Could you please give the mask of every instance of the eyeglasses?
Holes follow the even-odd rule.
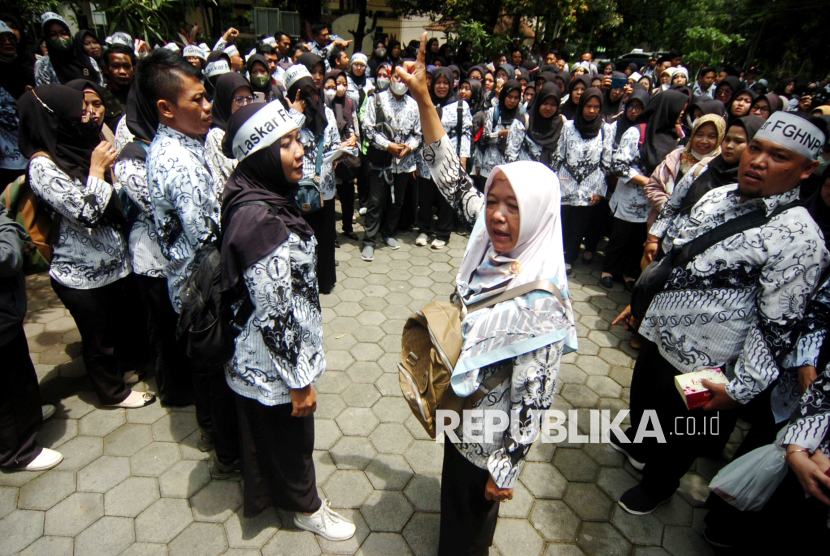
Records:
[[[768,113],[770,112],[770,108],[766,106],[763,106],[759,105],[752,108],[752,112],[764,113]]]
[[[233,98],[233,102],[239,107],[243,107],[254,102],[254,96],[238,96]]]

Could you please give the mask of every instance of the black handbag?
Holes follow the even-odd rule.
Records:
[[[670,276],[675,268],[683,266],[712,246],[732,236],[747,230],[764,225],[776,216],[791,208],[802,205],[800,200],[783,205],[779,205],[768,217],[762,210],[754,211],[728,221],[703,234],[694,240],[680,247],[675,247],[660,260],[650,263],[642,273],[634,286],[630,303],[632,315],[639,321],[643,319],[654,297],[663,290]]]
[[[378,168],[384,168],[391,167],[392,163],[392,155],[386,150],[381,150],[374,146],[374,142],[370,141],[368,147],[366,156],[370,164]],[[375,116],[376,121],[374,128],[376,133],[380,133],[390,140],[394,135],[394,131],[391,126],[387,121],[380,102],[380,92],[374,95],[376,105]]]
[[[295,196],[295,205],[302,214],[309,214],[317,211],[321,209],[323,205],[323,199],[321,190],[318,181],[320,177],[325,139],[324,135],[318,141],[316,162],[315,169],[315,179],[303,178],[298,183],[298,190]]]

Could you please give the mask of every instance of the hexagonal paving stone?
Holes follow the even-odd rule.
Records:
[[[326,450],[331,448],[342,436],[342,432],[335,422],[335,421],[327,419],[315,419],[315,442],[314,447],[319,450],[321,449]]]
[[[171,498],[188,498],[194,494],[201,488],[211,480],[208,463],[204,461],[192,461],[184,460],[176,463],[167,471],[159,477],[159,483],[161,496]]]
[[[12,487],[0,487],[0,519],[12,512],[18,507],[18,501],[19,489]]]
[[[444,447],[433,440],[418,440],[410,447],[404,455],[407,460],[416,474],[431,474],[436,475],[441,473],[443,462],[443,455]]]
[[[390,397],[397,398],[401,398],[402,396],[398,375],[387,372],[375,382],[375,386],[382,395],[384,397],[376,403],[374,407],[384,399]],[[408,408],[408,406],[404,401],[404,405],[409,413],[412,413]]]
[[[103,498],[102,494],[76,492],[46,512],[44,532],[48,535],[75,536],[104,515],[103,504]]]
[[[343,437],[330,449],[330,453],[339,470],[340,469],[365,469],[377,454],[374,448],[368,438],[352,436],[354,437]]]
[[[397,423],[382,423],[368,436],[375,448],[379,453],[394,454],[403,454],[414,441],[411,434],[408,429],[401,424]]]
[[[103,451],[103,439],[97,437],[79,436],[67,442],[61,447],[60,452],[64,457],[63,461],[59,464],[58,469],[69,471],[76,471],[82,468],[102,455]]]
[[[384,373],[377,362],[356,362],[347,369],[347,374],[354,383],[361,383],[372,384]]]
[[[630,488],[638,484],[638,481],[634,478],[622,468],[601,468],[596,485],[608,496],[614,501],[617,501],[622,494]]]
[[[262,549],[262,556],[279,556],[291,554],[315,556],[322,553],[316,539],[314,534],[310,532],[299,530],[279,530]]]
[[[78,421],[74,419],[50,419],[44,423],[37,436],[37,441],[40,446],[56,449],[60,446],[78,435]]]
[[[335,464],[328,451],[320,450],[314,450],[312,457],[314,462],[315,468],[316,481],[318,485],[323,484],[337,469]]]
[[[346,405],[338,395],[330,394],[324,394],[318,393],[317,399],[318,397],[317,409],[315,413],[315,419],[335,419],[345,409]]]
[[[696,473],[686,473],[681,479],[677,493],[686,501],[694,507],[703,507],[709,494],[708,486],[709,482]]]
[[[104,495],[104,510],[106,515],[114,516],[135,517],[160,497],[157,480],[153,478],[135,477],[130,477]]]
[[[341,394],[351,383],[351,381],[346,373],[337,371],[326,371],[320,378],[315,386],[315,389],[322,393],[329,394]]]
[[[577,539],[577,544],[581,548],[588,554],[599,554],[611,556],[617,556],[628,555],[631,550],[631,545],[610,523],[601,523],[589,522],[583,524]]]
[[[561,395],[576,407],[579,408],[594,408],[599,400],[599,396],[586,386],[577,384],[564,384]]]
[[[171,408],[158,403],[156,403],[137,409],[127,409],[126,414],[128,423],[145,424],[152,424],[165,415],[171,412]]]
[[[365,470],[366,475],[371,482],[374,488],[378,490],[399,490],[403,489],[412,477],[413,473],[403,456],[388,454],[377,455]]]
[[[174,556],[217,556],[225,551],[228,546],[225,537],[225,533],[221,524],[205,523],[192,523],[177,536],[169,545],[169,555]]]
[[[500,504],[499,513],[499,517],[515,518],[519,518],[523,519],[527,518],[534,503],[535,499],[522,483],[518,480],[514,488],[513,498],[508,503]]]
[[[78,472],[77,477],[77,490],[82,491],[104,493],[123,481],[130,475],[130,470],[129,459],[124,457],[102,456]]]
[[[18,554],[18,556],[73,556],[74,552],[74,539],[70,537],[45,536],[40,538]]]
[[[44,533],[44,513],[39,511],[16,510],[0,520],[0,539],[4,539],[0,546],[0,556],[10,556],[15,554],[32,543]]]
[[[221,523],[225,521],[242,506],[243,500],[241,485],[235,481],[211,481],[201,490],[191,498],[191,508],[195,521]]]
[[[179,442],[198,428],[198,424],[196,420],[195,413],[180,411],[171,411],[169,414],[165,415],[156,421],[152,426],[153,437],[155,441],[170,442]]]
[[[633,369],[628,367],[613,366],[610,371],[608,376],[619,384],[623,387],[630,387],[633,371]]]
[[[653,515],[665,525],[688,527],[692,522],[692,517],[693,509],[681,496],[674,496],[669,502],[658,507],[652,515]]]
[[[135,520],[136,540],[140,542],[159,543],[168,543],[190,524],[194,520],[187,500],[182,499],[162,498],[154,503],[142,512]]]
[[[368,436],[375,428],[378,424],[379,420],[372,411],[371,409],[366,408],[348,407],[337,417],[336,422],[343,434],[351,436]]]
[[[404,423],[407,418],[412,414],[408,404],[400,397],[382,397],[371,409],[381,422],[386,423]],[[397,383],[397,376],[395,380]]]
[[[591,355],[579,355],[577,358],[575,363],[578,367],[589,375],[600,376],[607,376],[611,369],[611,365],[599,357]]]
[[[153,441],[151,426],[142,424],[126,424],[108,435],[104,439],[104,453],[108,455],[121,456],[132,456],[142,448]]]
[[[126,422],[126,418],[125,409],[99,409],[83,417],[80,421],[80,435],[103,437],[118,428]]]
[[[368,498],[361,507],[360,511],[372,531],[400,532],[413,513],[412,507],[402,493],[395,491],[375,491]]]
[[[392,533],[372,532],[356,554],[362,556],[398,555],[403,556],[410,554],[407,544],[402,535]]]
[[[509,519],[499,519],[497,523],[494,538],[494,545],[498,548],[500,553],[505,556],[525,556],[529,554],[539,554],[544,546],[544,542],[538,533],[530,523],[525,520]]]
[[[440,523],[440,516],[435,514],[425,513],[416,513],[410,520],[404,529],[403,535],[409,546],[415,556],[434,556],[437,552]]]
[[[233,514],[224,524],[227,540],[230,547],[235,548],[253,548],[258,549],[262,548],[281,526],[280,517],[272,507],[253,518],[243,518],[241,510]]]
[[[613,501],[606,496],[595,484],[577,483],[573,483],[568,486],[567,492],[564,497],[564,501],[579,515],[581,519],[590,521],[607,520],[613,507]]]
[[[380,398],[380,394],[373,384],[351,384],[342,392],[342,398],[349,407],[359,407],[370,408]]]
[[[521,481],[536,498],[557,499],[561,499],[564,493],[567,482],[563,476],[550,464],[530,462],[525,464],[524,468],[520,477]]]
[[[547,541],[562,542],[575,542],[580,522],[579,518],[560,500],[538,500],[530,516],[530,521]]]
[[[553,456],[553,463],[556,467],[568,481],[582,482],[594,480],[599,470],[599,466],[583,451],[578,449],[558,449]]]
[[[333,506],[337,508],[359,508],[372,492],[373,490],[371,485],[363,472],[354,470],[338,470],[325,482],[324,489],[327,496],[331,501]]]
[[[666,527],[664,532],[663,547],[674,556],[703,556],[715,554],[712,546],[708,544],[702,536],[693,529],[685,527]]]
[[[612,398],[619,397],[622,391],[622,387],[616,382],[610,378],[605,376],[590,376],[587,381],[586,385],[601,397]]]
[[[371,343],[357,343],[350,351],[350,352],[356,361],[377,361],[382,356],[384,352],[377,344]]]
[[[37,477],[22,487],[19,494],[19,501],[16,492],[14,498],[15,505],[21,509],[47,510],[74,492],[76,488],[75,472],[53,470]],[[14,489],[2,489],[4,491]]]
[[[131,457],[131,462],[132,474],[138,476],[143,476],[158,477],[173,465],[181,459],[179,452],[179,448],[176,444],[168,442],[153,442]]]
[[[93,554],[103,556],[116,556],[122,553],[135,539],[133,519],[118,517],[104,517],[79,534],[75,540],[75,548],[76,554]]]
[[[630,366],[633,362],[632,358],[628,355],[617,349],[609,348],[601,348],[598,356],[611,365]]]
[[[611,522],[622,534],[635,545],[648,546],[660,546],[663,535],[663,525],[657,518],[652,515],[639,516],[630,514],[617,505],[614,509]]]

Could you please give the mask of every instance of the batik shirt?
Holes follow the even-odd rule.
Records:
[[[377,148],[385,151],[390,143],[407,144],[410,148],[410,152],[401,159],[392,158],[392,172],[396,174],[413,172],[416,168],[417,152],[423,141],[421,123],[417,103],[412,97],[405,95],[398,101],[390,91],[385,91],[367,98],[363,129],[365,138]],[[386,137],[376,129],[378,98],[384,115],[382,120],[389,124],[394,132],[394,137]]]
[[[611,126],[602,122],[600,131],[595,138],[584,139],[576,128],[573,121],[567,121],[562,128],[561,135],[552,159],[552,169],[558,174],[561,190],[561,204],[572,206],[590,206],[593,195],[604,197],[607,191],[606,175],[610,174],[614,135]]]
[[[237,159],[230,159],[224,156],[222,149],[222,144],[225,134],[224,130],[220,128],[212,128],[206,136],[205,147],[205,158],[212,177],[214,182],[214,187],[217,192],[217,196],[221,199],[221,194],[229,177],[236,167],[237,163]]]
[[[119,121],[116,127],[115,134],[115,149],[120,154],[123,148],[134,141],[134,136],[130,131],[126,123],[126,116],[123,116]]]
[[[472,117],[468,104],[464,101],[459,101],[463,103],[462,112],[462,134],[460,144],[460,152],[458,149],[459,143],[457,138],[458,114],[458,103],[454,102],[442,108],[441,121],[445,131],[450,139],[450,141],[459,157],[464,158],[470,158],[471,153]],[[417,157],[418,170],[421,176],[428,179],[431,178],[429,167],[424,161],[420,151]]]
[[[116,194],[111,184],[90,175],[85,183],[66,174],[50,159],[44,156],[38,156],[31,160],[29,173],[31,186],[35,194],[61,216],[57,242],[54,246],[49,275],[63,286],[82,290],[98,288],[112,283],[128,275],[131,270],[127,245],[119,230],[107,222],[104,214],[112,196]]]
[[[304,149],[303,179],[313,179],[318,178],[318,184],[321,189],[324,202],[334,198],[336,185],[334,170],[334,163],[331,161],[325,162],[325,156],[340,146],[340,137],[333,110],[325,106],[327,125],[321,137],[316,137],[311,129],[305,126],[306,119],[304,114],[291,109],[288,113],[295,121],[300,129],[299,140]],[[323,159],[319,176],[317,176],[316,167],[318,149],[321,140],[323,144]]]
[[[525,118],[516,118],[510,126],[505,154],[505,160],[509,163],[519,161],[541,161],[542,148],[535,142],[531,138],[527,132]]]
[[[825,455],[830,456],[830,412],[830,366],[827,366],[811,384],[801,398],[783,437],[782,445],[794,444],[805,449],[812,453],[820,449]]]
[[[293,233],[271,253],[247,269],[244,274],[245,286],[256,308],[236,341],[235,355],[226,366],[226,378],[230,388],[239,394],[269,406],[291,403],[290,389],[300,389],[316,382],[326,368],[323,347],[322,316],[319,300],[315,254],[316,240],[313,236],[306,242]]]
[[[196,253],[201,246],[215,240],[220,221],[220,198],[204,158],[204,147],[202,143],[162,124],[150,146],[147,158],[148,180],[154,219],[164,254],[168,261],[166,269],[170,299],[177,313],[181,307],[180,290],[184,281],[189,276]]]
[[[18,139],[19,117],[17,103],[13,96],[0,86],[0,169],[19,170],[24,170],[28,164],[28,159],[21,154],[18,147]],[[0,184],[0,187],[4,187],[8,184]]]
[[[120,187],[124,188],[132,203],[137,207],[139,214],[131,229],[129,236],[129,248],[133,271],[137,274],[157,278],[165,277],[164,271],[168,263],[163,253],[153,217],[153,209],[147,184],[146,162],[135,159],[118,159],[115,164],[113,170]]]
[[[480,141],[484,141],[486,148],[483,153],[478,159],[478,165],[481,177],[488,177],[494,167],[505,163],[506,140],[501,140],[498,135],[499,131],[508,130],[510,126],[503,123],[501,116],[495,124],[493,120],[496,108],[495,106],[488,109],[482,134]],[[494,96],[494,101],[498,106],[498,98]]]
[[[612,158],[612,171],[618,178],[618,183],[610,201],[609,205],[615,217],[624,221],[636,223],[646,223],[652,206],[646,195],[644,187],[632,183],[631,179],[644,173],[639,147],[640,131],[638,127],[633,126],[624,132],[619,145],[614,152]],[[612,137],[616,134],[616,121],[611,128]]]
[[[663,239],[662,248],[664,253],[670,253],[673,244],[673,240],[677,235],[679,229],[686,225],[689,216],[681,212],[681,207],[693,183],[707,167],[698,163],[685,174],[675,186],[670,197],[663,206],[657,219],[649,230],[649,234]]]
[[[807,300],[830,261],[821,232],[804,207],[796,207],[776,216],[764,225],[737,234],[711,247],[685,265],[673,270],[663,290],[655,296],[641,324],[640,333],[658,346],[661,355],[683,374],[706,367],[720,367],[735,372],[726,388],[730,397],[742,403],[748,402],[769,386],[779,375],[777,357],[790,347],[795,327],[804,314]],[[780,205],[799,200],[799,187],[786,193],[742,202],[737,185],[729,185],[710,191],[693,207],[687,225],[680,229],[673,245],[682,246],[721,224],[750,212],[762,210],[768,215]]]
[[[51,84],[61,84],[51,62],[49,55],[42,57],[36,61],[35,68],[35,78],[36,86]],[[101,87],[105,86],[103,75],[96,61],[90,56],[91,65],[98,72],[98,83]],[[88,77],[92,80],[92,76]]]
[[[500,410],[510,414],[518,412],[520,423],[495,436],[492,442],[454,444],[460,454],[477,467],[488,470],[498,488],[514,488],[524,465],[524,458],[539,434],[543,411],[550,408],[559,371],[564,344],[564,340],[517,357],[483,368],[479,374],[482,382],[497,372],[505,365],[512,365],[513,375],[494,388],[472,408],[479,410]],[[449,138],[445,135],[441,140],[424,148],[424,159],[430,166],[433,179],[441,193],[456,210],[460,218],[471,227],[484,207],[484,196],[474,188],[472,181],[462,167]],[[459,440],[463,440],[463,424],[455,432]],[[557,301],[555,305],[564,317],[566,311]]]

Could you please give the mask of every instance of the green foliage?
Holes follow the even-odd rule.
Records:
[[[727,34],[714,27],[705,27],[695,26],[687,29],[684,50],[684,62],[695,66],[716,65],[722,61],[724,52],[731,47],[739,47],[747,41],[740,34]]]
[[[109,33],[121,30],[128,32],[131,36],[142,39],[149,44],[153,43],[165,44],[164,42],[175,36],[178,29],[179,14],[178,9],[179,2],[175,0],[111,0],[109,6],[103,10],[108,14],[109,24]]]
[[[454,34],[448,41],[453,50],[456,50],[463,41],[470,41],[473,46],[472,56],[474,60],[483,60],[492,61],[497,54],[502,54],[506,52],[511,42],[511,38],[510,34],[507,30],[497,34],[488,31],[483,23],[475,21],[463,22],[454,27],[452,31]]]
[[[23,22],[27,36],[32,41],[36,38],[42,35],[40,28],[40,17],[42,13],[49,11],[56,12],[61,4],[66,3],[61,0],[2,0],[0,3],[0,12],[11,13],[17,15]],[[77,13],[82,13],[79,8],[74,2],[70,2]]]

